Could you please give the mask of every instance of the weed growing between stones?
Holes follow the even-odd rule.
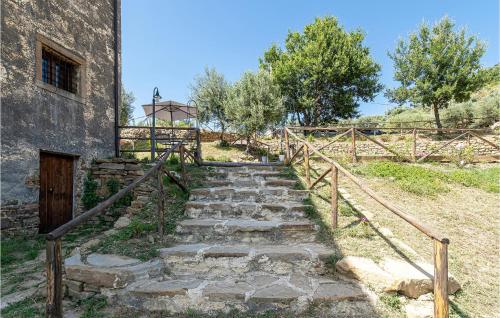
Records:
[[[103,296],[96,296],[81,301],[79,305],[82,307],[84,311],[80,317],[83,318],[92,318],[104,317],[108,316],[106,315],[101,311],[107,306],[107,299]]]

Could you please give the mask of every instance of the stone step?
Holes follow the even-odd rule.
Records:
[[[284,244],[265,245],[259,244],[213,244],[200,243],[196,244],[183,244],[158,250],[172,274],[181,275],[187,273],[205,278],[212,277],[222,277],[232,274],[244,273],[256,270],[276,274],[284,274],[299,270],[305,273],[323,274],[328,271],[326,263],[331,255],[336,253],[335,249],[316,243]]]
[[[315,239],[315,230],[316,226],[309,220],[286,221],[266,221],[233,219],[189,219],[179,222],[176,229],[176,234],[179,242],[185,242],[189,243],[198,242],[245,242],[249,243],[266,242],[313,242]]]
[[[283,187],[294,188],[299,184],[298,180],[278,178],[274,177],[260,180],[240,178],[241,179],[209,179],[209,178],[204,181],[204,187],[236,187],[240,188],[244,187],[246,188],[250,187],[254,188],[277,187]]]
[[[188,201],[185,206],[186,215],[194,219],[214,218],[218,219],[233,218],[263,220],[291,220],[304,219],[306,210],[310,206],[299,203],[266,203],[244,202],[207,201]],[[279,200],[274,200],[274,202],[279,202]]]
[[[268,165],[270,166],[262,165],[246,165],[248,166],[232,167],[207,167],[206,170],[210,172],[219,172],[217,173],[224,172],[250,172],[271,171],[281,171],[283,170],[283,166],[279,165]]]
[[[314,276],[310,277],[299,272],[293,272],[286,275],[275,275],[258,272],[251,272],[238,276],[229,276],[224,279],[218,280],[191,278],[175,279],[160,281],[152,281],[134,282],[118,293],[111,300],[114,305],[120,305],[137,309],[143,311],[167,311],[173,313],[183,312],[191,308],[207,313],[218,310],[226,312],[233,308],[237,308],[242,311],[255,311],[289,309],[299,312],[307,309],[308,305],[315,304],[330,304],[334,308],[340,306],[345,313],[345,303],[355,304],[359,302],[368,303],[368,291],[351,281],[338,279],[331,279]],[[335,315],[335,317],[360,317],[362,316],[352,315]],[[360,312],[356,308],[352,308],[352,312]],[[335,314],[340,313],[333,311],[329,311]],[[362,317],[371,317],[368,314]]]
[[[216,187],[212,188],[200,188],[191,190],[190,196],[190,200],[195,201],[212,201],[216,200],[238,202],[255,202],[259,203],[266,202],[275,202],[278,200],[281,202],[301,202],[308,197],[309,192],[305,190],[297,190],[280,187],[270,188],[272,187],[264,188],[247,188],[241,187],[237,188],[229,187]]]

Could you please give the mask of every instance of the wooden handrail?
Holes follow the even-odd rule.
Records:
[[[156,175],[159,188],[158,210],[160,223],[158,227],[161,237],[163,237],[164,208],[163,193],[163,181],[162,172],[173,178],[177,181],[173,175],[162,166],[170,154],[180,147],[181,159],[181,166],[184,166],[184,157],[183,144],[189,133],[183,139],[158,156],[156,164],[143,175],[138,178],[126,187],[99,204],[95,207],[87,211],[70,221],[64,224],[47,234],[46,238],[47,242],[46,246],[47,258],[46,262],[47,274],[47,289],[46,312],[46,317],[55,318],[59,318],[63,316],[62,303],[63,292],[62,283],[62,269],[63,267],[61,239],[64,235],[98,214],[102,213],[116,202],[149,178]],[[187,191],[185,185],[178,183],[182,190]]]
[[[164,130],[162,129],[177,130],[196,130],[199,128],[193,127],[173,127],[159,126],[155,126],[155,129],[159,129]],[[120,126],[117,128],[124,129],[150,129],[154,127],[150,126]]]
[[[355,129],[366,130],[408,130],[410,131],[416,128],[416,129],[424,131],[428,131],[457,132],[463,132],[467,131],[480,132],[493,132],[493,130],[489,128],[479,129],[455,128],[436,128],[414,127],[404,127],[400,128],[392,127],[362,127],[354,126]],[[321,127],[297,126],[285,127],[290,130],[317,131],[334,131],[348,129],[353,128],[351,127],[341,126]]]
[[[157,163],[147,172],[142,176],[141,176],[126,187],[91,209],[85,212],[68,222],[48,233],[46,237],[47,240],[54,240],[61,237],[94,216],[102,212],[120,199],[124,197],[127,193],[136,188],[136,187],[155,174],[165,161],[167,157],[179,147],[182,143],[181,141],[162,154]]]
[[[392,212],[400,217],[429,237],[437,240],[443,243],[449,243],[449,239],[444,236],[429,226],[424,224],[414,217],[393,205],[385,199],[381,197],[367,186],[359,179],[352,174],[337,162],[329,158],[317,150],[313,145],[297,136],[296,134],[288,130],[288,133],[293,137],[302,143],[308,145],[308,148],[311,150],[324,160],[332,165],[336,166],[338,170],[350,179],[372,198]]]
[[[332,171],[331,180],[331,207],[332,227],[337,229],[338,221],[338,206],[337,202],[338,194],[338,179],[337,174],[339,170],[372,198],[389,210],[432,239],[434,244],[434,277],[433,281],[434,299],[434,317],[439,318],[448,318],[449,314],[448,285],[448,248],[449,240],[434,229],[424,224],[414,217],[395,206],[380,196],[362,182],[338,163],[323,154],[311,144],[298,136],[285,127],[285,132],[286,136],[290,135],[298,141],[302,143],[301,147],[304,147],[304,152],[306,175],[306,182],[310,190],[319,180],[325,177],[328,172]],[[309,150],[316,154],[322,159],[332,166],[314,182],[311,184],[309,176]],[[354,143],[355,128],[353,126],[350,130],[352,134]],[[355,146],[353,143],[353,159],[355,159]],[[287,153],[289,145],[287,137]],[[415,134],[415,129],[412,133]]]

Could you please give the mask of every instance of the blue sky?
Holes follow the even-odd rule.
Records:
[[[315,17],[335,15],[347,30],[361,28],[366,34],[365,45],[369,47],[373,57],[382,67],[380,81],[389,88],[396,85],[392,79],[393,68],[387,52],[393,50],[399,37],[405,37],[424,20],[433,23],[445,15],[450,16],[460,26],[466,26],[470,33],[475,34],[488,43],[487,51],[483,59],[483,65],[490,66],[499,62],[499,11],[498,0],[422,0],[416,1],[388,0],[371,1],[351,0],[347,1],[251,0],[122,0],[122,32],[123,82],[127,90],[132,91],[136,97],[134,117],[144,116],[141,104],[150,102],[153,88],[157,85],[163,98],[186,102],[190,94],[189,86],[196,75],[201,74],[206,66],[213,67],[224,74],[229,81],[236,81],[244,71],[258,69],[258,59],[272,43],[282,44],[289,30],[301,31],[305,25],[312,23]],[[362,104],[360,110],[362,114],[381,114],[390,107],[381,92],[373,103]]]

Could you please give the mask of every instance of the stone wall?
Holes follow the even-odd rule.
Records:
[[[2,216],[14,214],[17,206],[19,216],[31,213],[37,217],[39,163],[41,150],[75,155],[75,202],[79,201],[83,179],[92,159],[110,157],[114,152],[114,65],[121,62],[114,59],[114,0],[82,1],[69,1],[57,0],[35,1],[3,0],[1,4],[1,81],[1,166]],[[80,74],[85,80],[78,94],[73,94],[43,82],[39,79],[41,67],[37,69],[37,49],[41,38],[45,38],[85,61]]]

